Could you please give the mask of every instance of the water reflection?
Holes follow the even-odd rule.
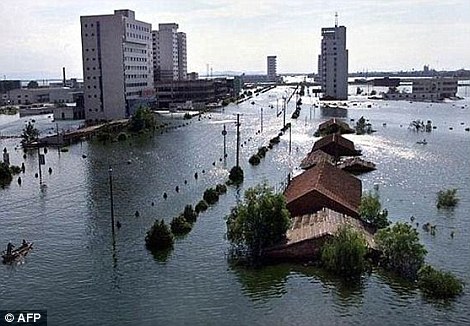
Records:
[[[282,295],[286,293],[285,284],[291,271],[291,265],[278,265],[272,266],[252,267],[231,265],[230,267],[237,277],[243,288],[243,293],[254,301],[268,301],[269,299],[281,297]]]

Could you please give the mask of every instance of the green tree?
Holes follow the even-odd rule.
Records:
[[[339,229],[333,238],[329,239],[322,248],[321,255],[321,260],[325,268],[331,272],[342,276],[351,277],[360,276],[365,269],[365,256],[367,252],[366,242],[363,236],[348,226],[344,226]]]
[[[272,189],[265,184],[246,190],[244,197],[244,201],[232,209],[231,213],[227,218],[227,238],[233,245],[239,248],[247,249],[248,255],[254,257],[258,257],[262,255],[264,249],[279,243],[285,239],[286,232],[290,226],[290,215],[286,207],[285,197],[281,194],[274,194]]]
[[[192,228],[192,224],[188,221],[187,221],[183,215],[179,215],[178,217],[173,218],[170,224],[171,228],[171,232],[176,235],[182,235],[186,234],[190,232]]]
[[[22,139],[22,144],[29,144],[37,140],[39,136],[40,132],[35,128],[33,123],[30,122],[29,121],[23,130],[21,137]]]
[[[448,208],[456,206],[458,203],[459,199],[456,195],[457,191],[457,189],[449,189],[445,190],[442,190],[437,193],[437,196],[436,205],[438,209],[443,208]]]
[[[151,228],[147,233],[145,240],[146,246],[149,250],[163,250],[168,249],[172,247],[174,242],[174,237],[169,227],[165,223],[163,219],[161,221],[157,219],[154,224]]]
[[[230,171],[229,175],[229,179],[230,183],[237,185],[241,184],[243,182],[244,178],[244,173],[241,167],[237,166],[234,166]]]
[[[380,199],[379,195],[377,193],[369,192],[362,195],[361,200],[359,207],[359,213],[362,219],[367,222],[371,224],[378,229],[384,228],[390,225],[390,221],[387,219],[388,213],[387,209],[382,210]]]
[[[427,296],[440,299],[444,299],[454,297],[462,293],[463,289],[463,285],[462,282],[449,272],[445,272],[434,269],[432,266],[427,265],[418,270],[418,286]]]
[[[39,86],[38,82],[33,80],[34,81],[30,81],[27,85],[27,88],[30,89],[38,88]]]
[[[419,242],[418,232],[409,225],[410,224],[397,222],[395,225],[379,230],[376,236],[376,242],[381,253],[381,258],[385,268],[389,269],[410,280],[416,280],[418,270],[423,266],[425,257],[427,252],[423,245]]]
[[[8,165],[3,162],[0,162],[0,186],[3,187],[11,183],[12,179],[12,174],[10,169]]]
[[[139,108],[138,108],[134,115],[131,117],[130,122],[129,130],[133,132],[138,132],[144,130],[154,130],[156,127],[156,122],[155,117],[151,110],[147,108],[141,107]]]

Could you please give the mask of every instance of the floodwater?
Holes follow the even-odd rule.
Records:
[[[289,154],[289,132],[256,168],[248,165],[248,158],[277,134],[282,125],[282,115],[276,116],[276,99],[292,92],[292,88],[278,87],[238,106],[233,105],[205,116],[201,121],[166,118],[175,127],[189,121],[189,125],[170,129],[166,132],[105,145],[95,142],[85,142],[71,146],[65,154],[49,147],[43,172],[43,187],[34,175],[37,171],[37,152],[32,150],[23,160],[23,151],[15,149],[19,139],[0,140],[0,146],[9,149],[11,164],[27,166],[21,187],[14,179],[10,186],[0,190],[0,246],[26,239],[34,242],[34,249],[21,264],[14,266],[0,265],[0,309],[47,309],[49,325],[339,325],[469,324],[470,237],[470,167],[468,162],[470,132],[464,131],[470,124],[470,99],[440,104],[372,101],[359,97],[351,97],[346,122],[365,116],[378,132],[364,136],[348,136],[363,152],[364,158],[377,163],[378,170],[361,176],[364,191],[376,186],[392,221],[408,221],[412,214],[421,225],[427,222],[438,225],[436,235],[432,236],[419,228],[420,236],[428,251],[427,261],[435,266],[452,272],[468,284],[463,295],[448,302],[429,301],[413,286],[380,271],[364,276],[359,284],[348,284],[316,268],[285,264],[252,270],[229,266],[226,258],[228,243],[224,236],[226,229],[224,217],[242,196],[244,189],[264,181],[279,189],[289,172],[299,173],[297,167],[317,138],[312,136],[319,123],[329,118],[326,113],[310,105],[317,99],[305,95],[300,117],[293,122],[291,154]],[[172,251],[165,256],[155,257],[144,248],[145,233],[156,218],[170,219],[181,212],[186,204],[197,204],[206,188],[227,180],[229,170],[235,163],[236,113],[241,113],[241,165],[245,172],[245,181],[240,189],[230,188],[217,204],[201,215],[189,235],[177,240]],[[435,208],[436,191],[456,187],[461,201],[453,211],[440,211]],[[18,134],[28,118],[0,116],[0,134]],[[112,238],[108,165],[113,166],[114,205],[116,218],[122,225]],[[418,133],[408,129],[409,122],[416,119],[431,120],[437,128],[430,133]],[[47,116],[38,116],[35,123],[47,134],[57,127]],[[227,163],[223,162],[223,137],[221,133],[224,123],[227,129]],[[294,100],[288,106],[287,123],[294,108]],[[263,132],[257,133],[261,127],[261,107],[263,107]],[[71,125],[61,122],[59,128],[67,129]],[[427,146],[415,143],[425,138]]]

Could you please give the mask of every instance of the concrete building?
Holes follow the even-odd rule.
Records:
[[[457,98],[458,84],[458,79],[450,77],[434,77],[432,78],[419,78],[411,80],[412,86],[412,92],[408,93],[395,91],[391,91],[383,94],[383,98],[389,100],[403,100],[426,101],[440,101],[446,98]]]
[[[155,82],[173,80],[185,80],[187,77],[187,59],[186,34],[182,32],[178,32],[178,24],[174,23],[166,23],[164,24],[159,24],[159,30],[152,31],[152,40],[154,63],[154,78]]]
[[[241,89],[240,77],[232,77],[230,78],[200,79],[194,80],[167,81],[163,81],[155,83],[157,104],[159,108],[177,108],[190,101],[192,102],[194,107],[203,107],[207,104],[211,103],[218,102],[224,99],[238,96]]]
[[[348,96],[348,51],[346,48],[346,27],[337,25],[336,22],[335,27],[327,28],[322,28],[321,53],[318,58],[318,69],[319,81],[321,85],[323,94],[323,99],[340,100],[347,100]]]
[[[182,32],[178,32],[177,35],[178,58],[178,79],[181,80],[186,80],[187,78],[187,54],[186,37],[186,33]]]
[[[267,81],[272,82],[276,82],[277,80],[277,56],[267,56]]]
[[[115,10],[113,15],[81,16],[82,59],[83,63],[85,117],[87,121],[106,121],[125,118],[131,114],[135,108],[143,102],[148,101],[153,95],[153,73],[151,24],[136,20],[134,12],[127,9],[122,10]]]

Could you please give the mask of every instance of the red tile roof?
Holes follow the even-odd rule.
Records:
[[[326,161],[332,163],[333,163],[334,159],[334,157],[329,154],[328,154],[321,150],[317,150],[309,153],[302,161],[300,165],[301,168],[306,170],[314,166],[320,162],[322,161]]]
[[[359,151],[356,150],[353,142],[345,138],[338,134],[332,134],[324,137],[315,142],[314,147],[313,145],[312,152],[318,150],[322,150],[327,153],[333,156],[356,156],[361,155]]]
[[[339,169],[324,161],[322,161],[315,166],[307,170],[300,175],[292,179],[284,193],[286,197],[287,207],[293,217],[294,216],[313,213],[325,207],[330,208],[341,213],[356,217],[358,216],[358,208],[360,203],[362,191],[362,184],[360,180],[350,174]]]

